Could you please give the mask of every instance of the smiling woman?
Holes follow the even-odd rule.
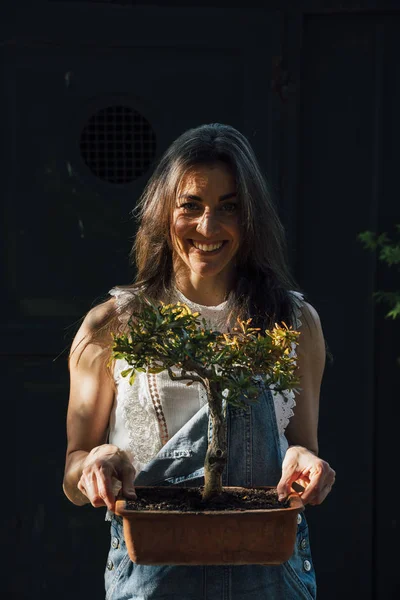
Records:
[[[139,307],[142,294],[155,302],[184,303],[194,312],[200,312],[210,329],[224,333],[230,332],[238,319],[249,320],[263,331],[284,323],[300,331],[299,343],[290,356],[296,358],[301,388],[295,399],[292,389],[279,393],[265,380],[265,393],[257,411],[250,406],[244,410],[227,409],[227,461],[225,486],[276,486],[281,499],[289,496],[295,483],[301,484],[303,504],[321,504],[329,493],[336,475],[327,462],[318,457],[318,417],[320,388],[325,362],[325,344],[318,313],[305,299],[288,268],[285,233],[255,155],[246,137],[231,126],[211,123],[184,132],[168,148],[153,173],[135,210],[139,225],[130,257],[138,272],[134,283],[112,288],[108,300],[89,311],[73,341],[69,361],[71,383],[67,422],[68,441],[64,478],[64,491],[73,504],[108,508],[106,517],[111,523],[111,545],[105,576],[107,599],[120,600],[129,598],[202,600],[259,600],[263,598],[294,600],[315,599],[316,587],[305,518],[299,520],[295,550],[287,563],[273,566],[255,565],[225,567],[139,565],[129,560],[121,522],[114,513],[117,490],[127,499],[135,497],[134,485],[203,485],[204,450],[209,432],[206,392],[197,380],[191,385],[169,377],[168,373],[138,372],[132,385],[122,375],[129,365],[122,359],[111,361],[112,339],[110,333],[126,332],[130,317]]]
[[[171,222],[171,236],[173,247],[173,265],[177,287],[187,296],[201,304],[216,305],[225,300],[227,291],[231,288],[234,275],[234,258],[238,251],[240,242],[239,205],[237,198],[235,178],[231,168],[219,161],[212,165],[201,165],[190,170],[183,178]]]
[[[275,321],[289,320],[293,309],[293,302],[286,291],[299,289],[288,267],[285,233],[254,152],[246,137],[233,127],[220,124],[210,124],[186,131],[173,142],[161,158],[133,213],[140,223],[130,257],[137,270],[136,285],[143,285],[151,297],[158,299],[168,296],[177,278],[181,275],[186,291],[191,291],[194,299],[204,305],[213,305],[229,294],[238,314],[243,318],[250,314],[258,326],[272,327]],[[172,238],[178,233],[175,225],[197,223],[190,235],[178,235],[183,238],[181,250],[189,258],[189,244],[194,248],[196,244],[226,241],[218,236],[218,229],[231,232],[234,219],[239,230],[239,248],[234,252],[232,242],[226,250],[230,257],[220,277],[210,279],[194,276],[185,260],[177,260],[177,247]],[[203,259],[205,268],[210,268],[205,260],[211,261],[211,257]],[[120,286],[120,289],[130,290],[132,286]],[[221,255],[226,253],[223,246]],[[230,235],[225,240],[232,241]],[[180,273],[174,270],[179,266]]]

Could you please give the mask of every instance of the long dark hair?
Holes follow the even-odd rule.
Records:
[[[241,236],[241,246],[236,258],[236,285],[232,291],[232,303],[235,313],[242,318],[253,317],[254,323],[264,328],[272,327],[275,322],[292,322],[293,306],[288,290],[300,291],[289,270],[285,234],[268,186],[252,148],[245,136],[231,126],[212,122],[186,131],[172,143],[160,160],[132,214],[139,220],[139,226],[129,259],[138,271],[133,285],[119,287],[126,290],[133,290],[140,287],[146,294],[155,299],[162,298],[169,290],[173,279],[172,246],[170,235],[170,220],[176,200],[176,195],[186,172],[199,165],[211,165],[219,161],[228,165],[235,177],[240,210]]]

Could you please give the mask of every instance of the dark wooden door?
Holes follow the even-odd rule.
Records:
[[[298,94],[291,99],[296,115],[298,152],[286,161],[285,180],[291,181],[285,196],[294,198],[291,212],[295,243],[294,261],[296,275],[319,311],[334,362],[327,365],[322,388],[320,420],[320,453],[337,469],[337,482],[329,501],[309,512],[313,553],[319,580],[320,597],[326,600],[340,598],[395,598],[399,590],[396,571],[396,554],[398,527],[391,498],[397,485],[393,478],[394,458],[397,454],[397,424],[399,415],[397,381],[400,369],[397,365],[399,322],[385,320],[385,309],[372,301],[373,290],[399,288],[398,276],[365,251],[357,240],[357,234],[365,229],[394,235],[394,224],[400,222],[400,204],[396,180],[400,155],[398,143],[399,135],[400,76],[398,66],[400,51],[400,14],[304,14],[301,30],[301,59]],[[292,62],[295,70],[298,48],[291,42]],[[297,134],[293,127],[287,131]]]

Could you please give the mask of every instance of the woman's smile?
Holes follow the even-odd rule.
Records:
[[[193,281],[206,278],[224,287],[232,274],[234,267],[234,257],[238,251],[240,242],[239,211],[235,179],[229,166],[221,162],[210,165],[199,165],[190,170],[183,179],[177,198],[177,203],[173,213],[171,228],[171,237],[173,245],[175,265],[182,276]]]
[[[204,242],[195,240],[189,240],[189,241],[193,246],[195,249],[203,253],[210,254],[215,254],[220,250],[222,249],[226,242],[224,241],[216,242],[212,243],[208,242]]]

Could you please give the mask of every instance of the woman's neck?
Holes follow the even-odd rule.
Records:
[[[185,278],[176,278],[174,282],[175,287],[189,300],[197,304],[205,306],[217,306],[225,301],[229,294],[230,288],[226,285],[221,285],[221,282],[211,282],[204,279],[196,281]]]

